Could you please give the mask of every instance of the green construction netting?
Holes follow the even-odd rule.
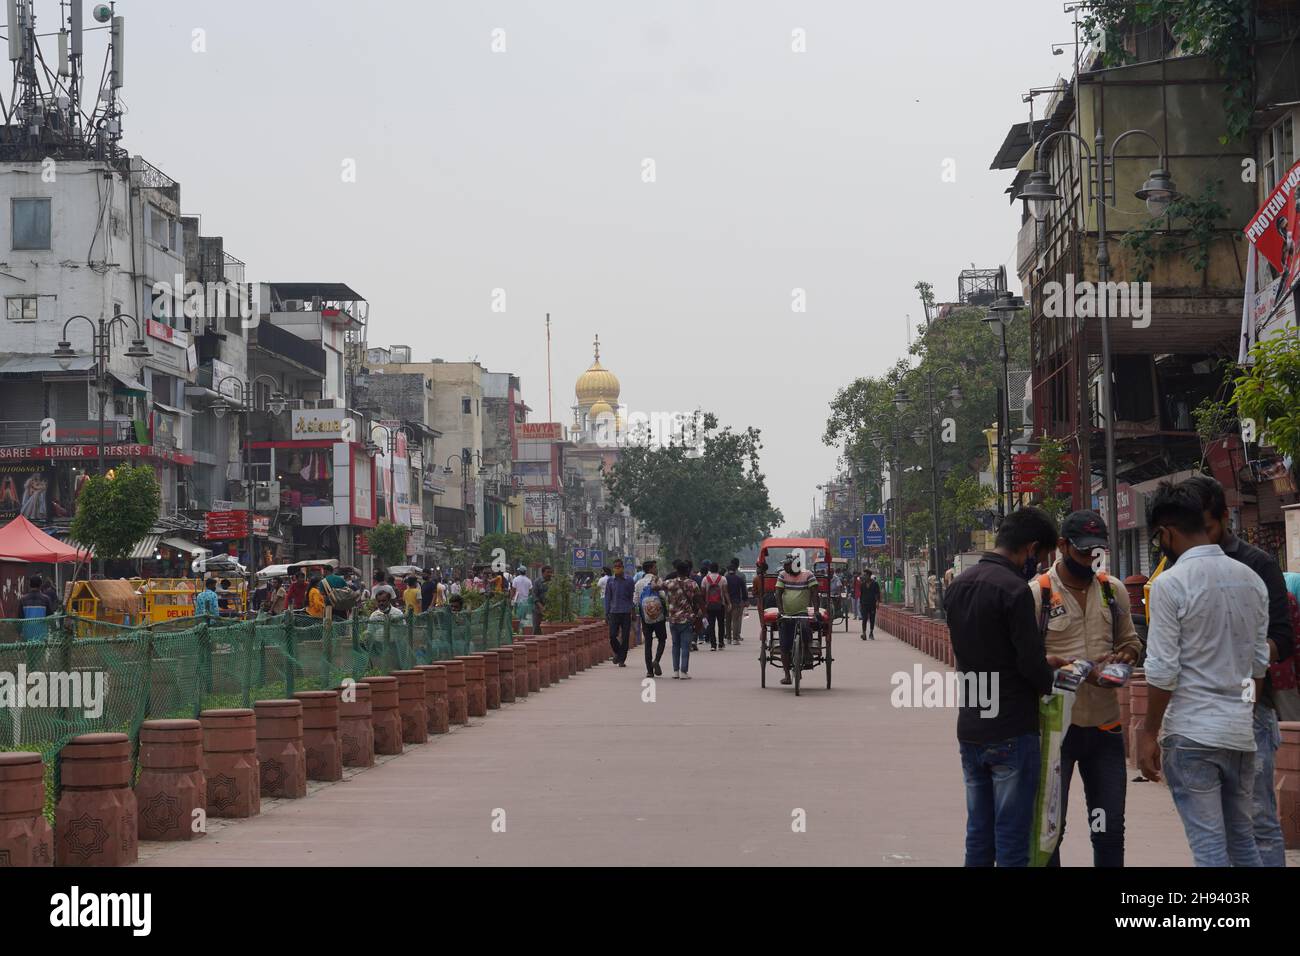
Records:
[[[127,627],[63,616],[34,620],[0,620],[0,750],[39,751],[47,766],[47,815],[52,818],[58,782],[57,754],[67,741],[81,733],[112,731],[127,733],[137,743],[140,724],[147,719],[195,717],[204,709],[251,706],[252,701],[290,697],[297,691],[336,687],[342,681],[497,647],[513,641],[512,618],[531,623],[531,604],[515,607],[503,599],[492,599],[472,610],[455,613],[444,607],[395,619],[371,620],[363,615],[327,623],[300,613],[240,621],[183,619],[146,627]]]

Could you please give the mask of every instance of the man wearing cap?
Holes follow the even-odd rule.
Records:
[[[1092,510],[1071,512],[1062,523],[1056,563],[1029,583],[1048,655],[1070,660],[1087,660],[1097,665],[1087,682],[1079,686],[1071,712],[1071,724],[1061,744],[1061,836],[1063,840],[1071,780],[1076,765],[1083,780],[1095,867],[1121,867],[1124,860],[1124,820],[1127,777],[1123,729],[1115,690],[1096,681],[1101,665],[1114,661],[1136,665],[1143,649],[1132,620],[1126,588],[1116,585],[1100,567],[1099,557],[1108,547],[1107,529],[1101,516]],[[1059,843],[1049,865],[1060,866]]]

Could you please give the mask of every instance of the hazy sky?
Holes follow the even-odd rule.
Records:
[[[931,281],[940,300],[954,299],[961,267],[1010,265],[1018,219],[1003,194],[1009,175],[987,169],[1010,124],[1027,118],[1020,95],[1068,68],[1049,46],[1073,36],[1059,2],[945,0],[913,7],[873,0],[586,0],[431,2],[119,0],[127,22],[125,143],[182,184],[182,207],[248,265],[249,280],[345,280],[371,301],[371,345],[410,344],[417,358],[478,359],[492,370],[518,372],[537,421],[547,416],[543,313],[552,313],[555,415],[568,421],[574,380],[590,364],[592,336],[600,333],[603,361],[622,381],[622,401],[641,412],[712,409],[727,423],[763,429],[768,485],[789,529],[806,528],[816,485],[831,474],[837,453],[819,440],[834,390],[860,375],[878,373],[906,350],[905,314],[921,321],[914,282]],[[57,4],[37,0],[40,29],[53,29]],[[493,289],[506,290],[506,313],[492,313]],[[795,288],[806,290],[807,312],[790,310]],[[355,159],[356,182],[342,182],[343,163]],[[791,51],[796,29],[804,30],[806,53]],[[654,160],[655,182],[642,181],[645,159]],[[491,51],[497,29],[504,31],[505,53]],[[941,179],[947,159],[955,162],[955,183]],[[194,52],[194,30],[202,28],[206,52]]]

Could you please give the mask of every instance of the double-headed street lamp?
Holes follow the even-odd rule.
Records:
[[[405,437],[408,444],[416,444],[419,440],[412,429],[405,425],[388,426],[378,423],[371,423],[370,432],[363,446],[371,460],[382,450],[386,451],[390,468],[391,501],[389,506],[395,522],[397,518],[397,491],[395,469],[395,462],[398,436]],[[375,430],[382,430],[385,435],[383,446],[374,441]]]
[[[74,321],[83,320],[90,324],[92,329],[92,351],[95,359],[94,376],[98,400],[98,440],[97,473],[102,476],[104,472],[104,437],[105,411],[109,390],[109,366],[112,331],[119,324],[128,325],[134,323],[136,336],[124,354],[130,359],[143,361],[152,355],[143,336],[141,324],[137,318],[125,313],[118,313],[109,318],[101,317],[97,320],[80,314],[69,317],[64,324],[61,338],[53,354],[65,371],[69,369],[76,354],[68,338],[68,328]]]
[[[279,383],[269,375],[259,374],[250,380],[246,380],[231,373],[213,384],[219,397],[209,408],[219,421],[229,411],[245,415],[244,444],[244,463],[246,498],[246,527],[247,549],[249,559],[248,574],[248,598],[250,602],[256,585],[257,560],[255,550],[254,520],[256,500],[256,485],[251,460],[252,414],[255,409],[255,386],[260,383],[267,383],[273,388],[266,408],[274,414],[282,412],[287,405],[287,400],[279,390]],[[227,396],[225,387],[227,382],[234,382],[238,394]],[[238,403],[231,402],[230,398],[238,398]]]
[[[1168,170],[1165,151],[1153,135],[1143,129],[1130,129],[1116,137],[1107,153],[1104,132],[1098,127],[1092,149],[1084,138],[1072,130],[1062,129],[1050,134],[1037,143],[1035,167],[1018,197],[1029,202],[1034,216],[1040,226],[1045,220],[1050,205],[1063,199],[1053,186],[1044,162],[1045,146],[1062,135],[1078,141],[1087,159],[1089,199],[1095,206],[1097,222],[1097,261],[1099,283],[1107,283],[1111,280],[1106,221],[1107,206],[1118,204],[1107,197],[1107,186],[1114,183],[1115,153],[1119,143],[1131,136],[1142,136],[1150,140],[1159,153],[1159,167],[1151,171],[1143,185],[1134,195],[1145,202],[1148,210],[1154,216],[1162,216],[1179,194]],[[1105,409],[1104,437],[1106,468],[1107,523],[1112,547],[1118,540],[1118,516],[1115,465],[1114,398],[1107,294],[1102,292],[1097,296],[1096,313],[1100,319]],[[1081,420],[1080,429],[1092,427]]]
[[[1010,405],[1008,365],[1009,357],[1006,339],[1007,328],[1024,305],[1024,300],[1004,291],[988,308],[982,321],[999,336],[1001,375],[998,440],[998,472],[997,476],[998,514],[1002,516],[1009,512],[1013,493],[1010,480]]]
[[[937,483],[938,468],[935,441],[937,406],[934,393],[935,377],[941,374],[957,377],[959,372],[951,366],[941,366],[931,369],[926,369],[929,449],[932,495],[933,540],[932,557],[932,568],[936,578],[937,615],[941,621],[944,617],[942,601],[943,595],[942,564],[941,556],[939,499]],[[963,395],[959,384],[954,382],[949,392],[948,399],[954,408],[960,408],[963,402]],[[912,401],[901,387],[893,399],[896,409],[904,408]],[[926,430],[916,429],[912,435],[917,445],[924,445],[927,435]]]

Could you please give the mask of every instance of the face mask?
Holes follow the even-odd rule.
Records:
[[[1065,555],[1063,563],[1068,572],[1073,576],[1085,580],[1091,580],[1094,575],[1094,571],[1091,565],[1085,565],[1076,561],[1068,555]]]

